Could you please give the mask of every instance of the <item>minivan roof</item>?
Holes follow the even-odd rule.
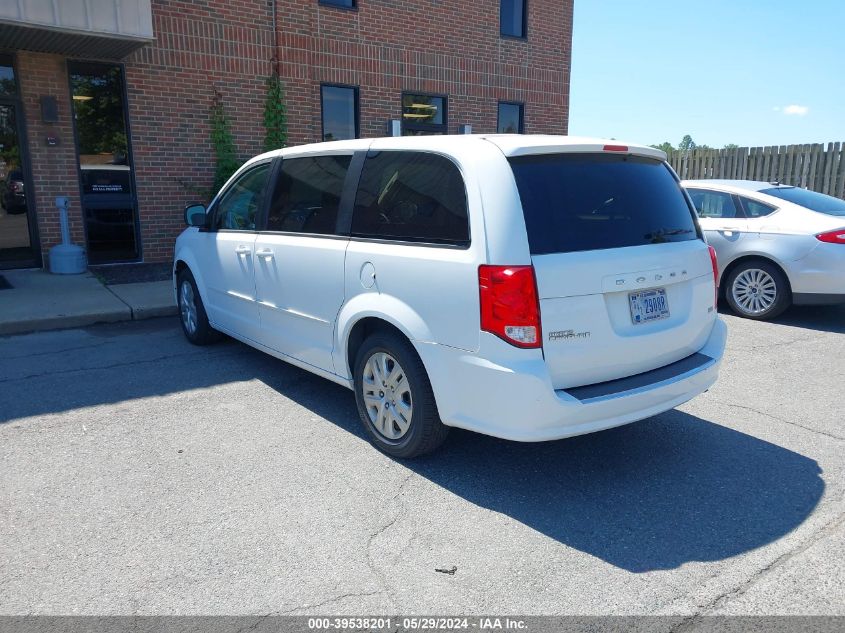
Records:
[[[325,142],[294,146],[264,154],[260,157],[268,157],[277,155],[306,154],[319,152],[334,153],[365,150],[373,146],[383,149],[397,149],[441,151],[447,154],[455,150],[466,149],[468,144],[473,144],[490,143],[496,146],[507,157],[516,156],[573,152],[577,153],[606,151],[604,147],[612,147],[614,151],[646,156],[661,160],[666,160],[666,154],[661,150],[642,145],[632,144],[610,139],[556,135],[494,134],[472,134],[464,135],[386,137]]]

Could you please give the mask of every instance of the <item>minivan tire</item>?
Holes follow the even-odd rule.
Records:
[[[182,330],[189,342],[195,345],[207,345],[218,341],[221,337],[220,333],[213,329],[210,325],[205,308],[194,278],[189,269],[184,268],[177,275],[177,306]]]
[[[370,440],[381,451],[395,458],[412,458],[432,452],[442,445],[450,429],[441,422],[429,378],[420,357],[408,340],[394,333],[385,331],[372,334],[363,342],[356,355],[354,366],[354,387],[359,416]],[[396,368],[407,382],[400,381],[397,389],[391,391],[391,385],[383,383],[380,388],[372,373],[373,367],[386,360],[388,368]],[[399,415],[404,415],[398,408],[410,404],[410,421],[403,433],[398,423]],[[393,406],[393,421],[381,417],[381,410],[376,400],[380,391],[382,394],[386,415],[391,416],[389,407]],[[392,439],[376,426],[379,421],[390,427],[390,434],[402,434]],[[365,380],[368,385],[368,391],[376,391],[365,397]],[[392,394],[399,399],[398,403],[389,399]]]
[[[784,312],[791,304],[791,291],[788,280],[782,272],[776,265],[761,259],[745,261],[736,267],[728,275],[725,284],[725,298],[733,312],[739,316],[754,320],[769,320],[775,318]],[[775,297],[770,303],[764,300],[768,305],[760,311],[754,311],[753,307],[747,303],[743,306],[743,288],[746,289],[745,296],[749,296],[747,292],[749,285],[761,292],[766,287],[771,288],[773,283]]]

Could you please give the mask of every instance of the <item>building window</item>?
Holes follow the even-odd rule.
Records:
[[[77,153],[89,262],[98,264],[137,260],[141,256],[136,198],[134,194],[133,167],[127,118],[124,74],[122,65],[80,62],[68,62]]]
[[[448,133],[447,116],[447,97],[415,94],[402,94],[402,132],[403,136],[424,135],[439,135]]]
[[[500,34],[504,36],[522,38],[526,38],[527,8],[527,0],[500,0]]]
[[[0,96],[14,96],[17,92],[12,56],[0,54]]]
[[[524,107],[522,103],[506,102],[500,102],[498,105],[498,115],[497,132],[501,133],[520,134],[524,132]]]
[[[344,8],[355,8],[355,0],[319,0],[319,4]]]
[[[358,138],[359,132],[358,91],[356,87],[329,85],[322,85],[321,90],[322,114],[322,141],[344,140]]]

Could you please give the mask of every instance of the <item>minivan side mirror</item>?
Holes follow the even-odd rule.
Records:
[[[203,204],[196,203],[185,206],[184,215],[185,224],[190,227],[206,227],[207,223],[206,207]]]

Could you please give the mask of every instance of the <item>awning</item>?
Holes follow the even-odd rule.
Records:
[[[49,2],[42,0],[0,0],[0,43],[6,48],[52,53],[75,57],[84,57],[120,59],[154,40],[151,0],[99,0],[95,3],[85,0],[65,0]]]
[[[155,38],[146,38],[122,35],[117,36],[108,34],[79,31],[61,30],[56,28],[27,26],[0,21],[0,42],[3,42],[4,48],[59,54],[72,57],[88,57],[110,59],[122,59],[134,51],[152,42]]]

